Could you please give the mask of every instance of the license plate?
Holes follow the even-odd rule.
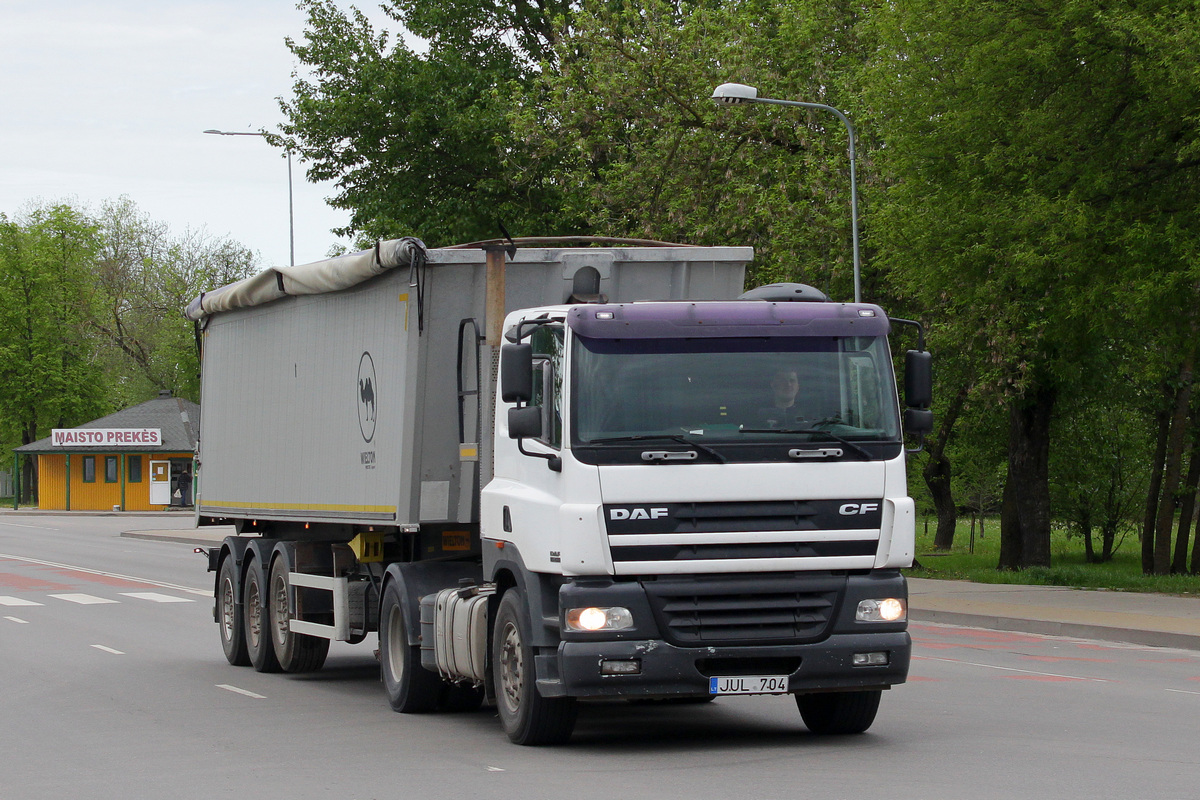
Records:
[[[715,695],[742,694],[783,694],[788,692],[788,676],[742,676],[714,677],[710,678],[709,693]]]

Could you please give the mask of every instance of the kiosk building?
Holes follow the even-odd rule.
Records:
[[[16,455],[36,456],[38,463],[38,507],[45,510],[159,510],[189,505],[193,496],[194,456],[198,436],[200,406],[164,391],[156,398],[70,429],[54,429],[50,436],[15,449]]]

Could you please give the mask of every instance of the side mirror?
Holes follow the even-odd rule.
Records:
[[[909,434],[922,436],[931,433],[933,428],[933,412],[928,409],[908,408],[904,410],[903,421],[905,432]]]
[[[912,409],[928,409],[932,402],[933,387],[932,386],[931,353],[927,351],[910,350],[906,352],[905,367],[905,404]]]
[[[508,410],[508,427],[509,437],[513,439],[530,438],[539,438],[542,434],[542,414],[543,410],[541,406],[525,406]]]
[[[523,344],[507,344],[501,347],[500,360],[501,375],[500,379],[502,400],[507,403],[528,403],[533,397],[533,352],[531,344]]]

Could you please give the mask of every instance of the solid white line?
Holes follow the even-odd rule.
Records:
[[[117,604],[119,601],[107,598],[103,598],[81,593],[65,593],[63,594],[50,594],[47,596],[66,601],[83,605],[98,604]]]
[[[29,624],[28,621],[16,617],[10,616],[6,616],[3,618],[15,623],[22,624]]]
[[[149,601],[159,603],[188,603],[195,602],[191,599],[151,592],[121,592],[120,595]]]
[[[1188,694],[1189,695],[1200,696],[1200,692],[1191,691],[1174,689],[1167,688],[1165,691],[1176,693]]]
[[[16,523],[6,522],[0,522],[0,525],[40,530],[59,531],[60,529],[50,527],[33,525],[24,525]]]
[[[158,587],[172,589],[206,597],[213,597],[212,589],[205,590],[153,580],[104,571],[19,556],[0,553],[0,559],[8,559],[91,574],[136,582]]]
[[[98,644],[94,644],[90,647],[112,654],[117,655],[124,655],[125,653],[121,651],[102,645]]]
[[[215,687],[256,699],[266,699],[266,697],[228,684],[220,684]]]
[[[11,596],[0,596],[0,605],[7,606],[42,606],[43,604],[30,600]]]
[[[954,659],[932,657],[928,656],[914,656],[912,660],[924,660],[967,665],[990,669],[1047,677],[1070,679],[1097,682],[1110,682],[1109,680],[1096,678],[1026,670]]]

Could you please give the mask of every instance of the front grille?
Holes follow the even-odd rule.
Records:
[[[878,544],[875,540],[859,541],[823,541],[803,543],[734,543],[687,545],[649,545],[612,547],[613,562],[647,562],[694,561],[718,559],[789,558],[826,558],[848,556],[875,556]]]
[[[644,587],[664,638],[678,646],[806,643],[826,638],[846,584],[843,576],[783,575],[748,575],[732,579],[727,575],[718,580],[696,577],[662,579],[644,582]]]

